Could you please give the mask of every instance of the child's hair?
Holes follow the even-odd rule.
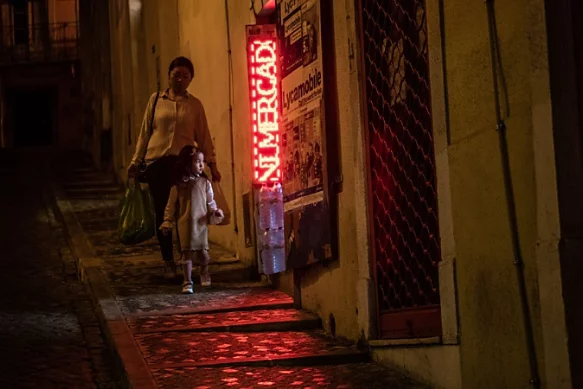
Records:
[[[202,152],[194,147],[193,145],[187,145],[182,148],[178,156],[178,159],[175,164],[172,173],[172,181],[173,185],[177,185],[185,181],[189,177],[193,175],[192,166],[193,157],[197,154]],[[204,172],[200,175],[208,179],[208,178]]]

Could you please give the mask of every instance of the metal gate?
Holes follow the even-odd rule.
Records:
[[[373,256],[380,338],[403,338],[436,336],[441,335],[440,303],[438,281],[438,263],[440,259],[434,150],[430,103],[429,72],[425,0],[357,0],[361,38],[361,62],[365,77],[363,94],[366,104],[365,114],[368,152],[369,198],[371,205],[371,233],[374,243]]]

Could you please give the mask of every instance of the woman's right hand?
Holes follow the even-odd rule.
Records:
[[[129,178],[136,178],[138,174],[138,168],[137,164],[131,163],[127,170],[128,179]]]

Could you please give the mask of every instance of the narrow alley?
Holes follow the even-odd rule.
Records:
[[[406,389],[583,389],[583,281],[583,2],[579,0],[481,1],[441,0],[0,0],[0,388],[187,389],[255,388]]]

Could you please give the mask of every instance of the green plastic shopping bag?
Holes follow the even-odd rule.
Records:
[[[120,242],[125,245],[134,245],[145,241],[153,237],[156,233],[155,222],[155,216],[152,199],[148,187],[143,187],[137,182],[131,183],[128,179],[124,196],[120,202],[120,214],[118,224],[118,234]]]

